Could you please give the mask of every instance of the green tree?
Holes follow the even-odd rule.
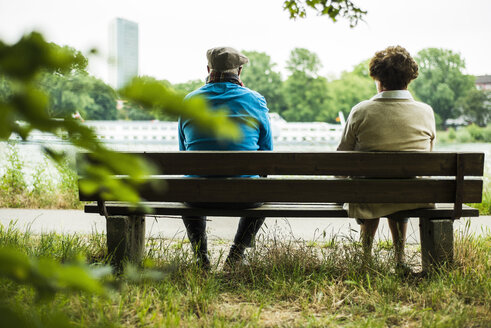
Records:
[[[133,120],[137,121],[144,120],[155,120],[156,116],[152,113],[148,111],[147,111],[140,106],[130,103],[123,103],[123,104],[122,108],[118,111],[117,119],[124,120]]]
[[[185,93],[186,94],[191,92],[199,88],[205,84],[206,83],[202,80],[198,79],[194,80],[190,80],[186,82],[182,83],[174,84],[172,86],[176,91]]]
[[[333,121],[341,110],[346,118],[353,106],[364,100],[370,99],[377,91],[373,79],[369,76],[368,69],[369,60],[366,60],[354,67],[353,71],[349,72],[343,72],[340,78],[329,82],[328,85],[328,100],[329,110],[320,113],[319,120],[324,121]]]
[[[474,88],[474,78],[463,73],[465,66],[464,60],[459,54],[447,49],[429,48],[420,51],[415,58],[419,65],[419,76],[410,86],[416,97],[432,106],[437,116],[437,120],[444,124],[447,119],[457,117],[459,114],[458,105],[461,99],[466,97],[467,93]]]
[[[93,120],[113,120],[117,118],[116,101],[116,94],[114,90],[102,81],[82,71],[75,71],[68,74],[48,73],[44,73],[39,80],[39,84],[42,90],[48,94],[49,98],[49,105],[48,112],[51,117],[62,118],[68,117],[78,111],[84,119]]]
[[[311,52],[307,49],[303,48],[294,48],[290,53],[289,59],[287,60],[287,64],[286,68],[290,73],[301,72],[305,73],[308,76],[313,77],[317,76],[318,72],[322,68],[322,64],[320,59],[317,54]]]
[[[474,123],[482,127],[486,126],[490,122],[491,118],[491,91],[485,90],[471,89],[465,97],[460,98],[460,110],[462,114],[469,120]]]
[[[115,120],[117,117],[117,96],[115,91],[108,85],[101,80],[92,77],[89,93],[92,99],[93,99],[94,105],[87,108],[87,119],[94,120]]]
[[[300,48],[296,48],[291,51],[289,59],[287,63],[287,69],[291,73],[283,85],[283,91],[286,103],[286,109],[280,113],[287,121],[312,121],[321,120],[320,114],[329,110],[327,95],[328,94],[327,79],[323,77],[318,77],[318,71],[322,64],[317,54],[313,53],[306,49]]]
[[[274,70],[276,63],[273,63],[270,56],[263,52],[251,51],[242,51],[249,59],[249,63],[246,64],[241,75],[241,79],[246,87],[247,87],[258,92],[265,97],[269,109],[273,112],[281,113],[285,108],[285,98],[282,89],[282,83],[281,74]]]

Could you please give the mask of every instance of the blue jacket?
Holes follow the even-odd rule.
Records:
[[[243,138],[237,142],[219,140],[215,137],[211,135],[198,130],[194,124],[192,119],[179,119],[178,127],[179,139],[179,150],[235,150],[240,151],[273,150],[272,135],[266,102],[265,98],[258,93],[245,87],[229,82],[218,82],[216,83],[209,83],[187,95],[186,99],[199,95],[206,98],[212,110],[220,108],[227,108],[229,111],[229,117],[237,123],[242,130]]]

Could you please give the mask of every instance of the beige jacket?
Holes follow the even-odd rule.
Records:
[[[407,90],[383,91],[371,99],[357,104],[351,111],[346,124],[341,141],[337,150],[342,151],[432,151],[436,135],[434,114],[432,109],[429,105],[415,101]],[[350,217],[364,219],[380,218],[399,211],[434,206],[430,204],[352,204],[344,204]]]

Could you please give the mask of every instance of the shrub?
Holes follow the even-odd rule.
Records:
[[[451,127],[451,128],[448,129],[448,139],[451,140],[455,140],[456,138],[456,133],[455,129]]]
[[[472,137],[470,133],[467,129],[459,129],[457,132],[456,140],[460,143],[468,143],[472,141]]]
[[[491,142],[491,125],[489,125],[484,128],[482,128],[483,132],[483,141],[489,143],[487,142]]]
[[[477,141],[480,142],[484,141],[484,129],[474,124],[471,124],[464,129],[469,132],[470,136],[471,136],[473,141]]]
[[[50,166],[48,158],[36,166],[27,178],[23,171],[25,163],[19,158],[17,146],[9,145],[7,159],[3,168],[5,173],[0,176],[0,207],[15,208],[62,208],[66,209],[81,208],[81,203],[78,199],[78,192],[77,175],[73,166],[69,162],[55,163],[58,175],[59,176],[55,176],[46,168]]]
[[[3,199],[8,198],[9,202],[5,204],[1,199],[0,204],[3,206],[14,207],[18,207],[22,206],[24,202],[21,196],[27,192],[27,185],[22,170],[24,164],[19,157],[18,149],[9,143],[7,151],[7,158],[5,172],[0,178],[0,198]]]

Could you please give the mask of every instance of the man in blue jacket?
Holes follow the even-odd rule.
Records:
[[[200,95],[206,99],[212,109],[225,108],[229,110],[228,116],[238,124],[242,131],[243,138],[237,142],[220,140],[199,130],[191,119],[179,119],[178,129],[179,137],[179,150],[184,151],[204,150],[241,151],[273,150],[271,129],[266,102],[264,97],[258,93],[245,87],[240,79],[243,66],[249,61],[247,57],[231,47],[217,47],[207,51],[208,64],[207,69],[209,74],[205,85],[187,95],[186,99]],[[225,264],[231,267],[242,261],[246,248],[251,246],[255,236],[264,222],[264,218],[255,218],[241,217],[235,237]],[[207,251],[206,224],[206,216],[182,216],[185,226],[199,265],[206,269],[210,267]],[[238,203],[226,205],[244,208],[257,206],[261,204],[250,204]],[[190,204],[191,206],[220,207],[224,204]]]

